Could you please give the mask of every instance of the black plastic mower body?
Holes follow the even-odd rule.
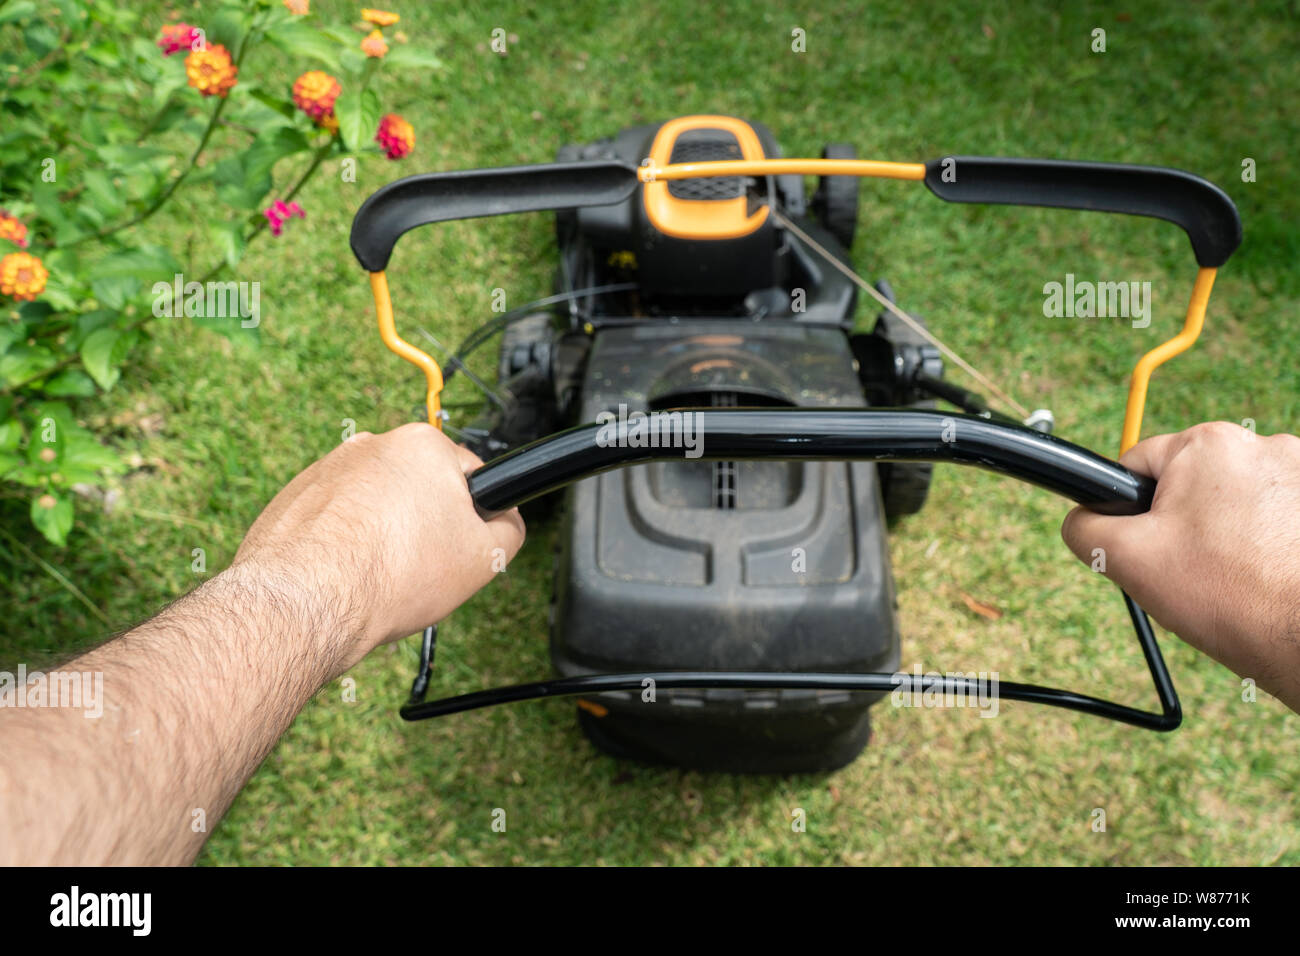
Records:
[[[892,580],[875,465],[869,462],[691,461],[686,447],[682,460],[661,461],[605,473],[572,485],[566,495],[557,566],[551,648],[554,667],[563,677],[630,670],[863,671],[896,670],[899,658]],[[701,320],[607,329],[597,334],[586,367],[579,418],[593,422],[604,411],[652,410],[712,403],[723,406],[761,404],[861,407],[862,397],[842,331],[769,321],[738,327],[734,320]],[[756,692],[704,689],[665,691],[651,707],[636,693],[604,694],[580,714],[590,737],[609,751],[681,764],[731,770],[813,770],[851,761],[868,741],[871,695],[795,690]]]
[[[616,671],[710,670],[863,672],[896,669],[899,643],[878,466],[869,462],[703,461],[683,447],[681,459],[636,466],[580,481],[564,492],[551,631],[551,656],[556,672],[565,677]],[[506,394],[517,402],[512,421],[572,424],[618,415],[754,406],[863,407],[867,401],[850,337],[858,291],[846,278],[770,218],[750,234],[733,239],[689,240],[666,235],[647,220],[640,188],[625,202],[559,212],[560,290],[633,283],[625,293],[575,301],[556,321],[535,321],[532,333],[507,333],[502,366]],[[751,693],[718,689],[662,691],[650,707],[643,693],[607,692],[579,705],[582,726],[594,743],[614,754],[708,769],[771,772],[829,769],[853,760],[869,738],[868,708],[880,695],[803,689]],[[764,200],[800,222],[819,243],[848,261],[834,235],[809,216],[802,177],[775,177],[763,182]],[[563,147],[559,161],[615,159],[634,165],[647,155],[660,127],[639,126],[592,145]],[[735,158],[740,151],[721,129],[681,133],[671,152],[675,162]],[[745,195],[741,179],[691,180],[674,198],[705,204]],[[752,123],[766,157],[781,155],[768,130]],[[528,428],[496,427],[516,445]],[[856,217],[856,180],[851,208],[835,207],[840,220]],[[892,363],[876,391],[892,395]]]

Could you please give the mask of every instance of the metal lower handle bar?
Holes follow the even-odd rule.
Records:
[[[1133,515],[1149,510],[1156,483],[1080,446],[1017,424],[973,416],[908,409],[789,409],[676,410],[678,427],[692,430],[673,432],[672,419],[617,420],[581,426],[544,438],[488,463],[469,476],[469,488],[477,509],[486,518],[577,480],[629,464],[691,457],[706,460],[727,459],[927,461],[967,464],[1010,475],[1061,494],[1102,514]],[[897,689],[970,694],[978,688],[971,679],[945,676],[916,679],[909,674],[860,673],[668,672],[587,675],[502,687],[426,702],[421,689],[400,711],[404,719],[413,721],[523,700],[642,689],[647,678],[659,689],[700,688],[772,690],[826,690],[886,693]],[[1122,594],[1157,693],[1162,711],[1153,713],[1067,690],[1000,681],[998,696],[1070,709],[1152,730],[1171,731],[1181,724],[1181,707],[1147,615],[1126,592]],[[655,445],[647,444],[648,421],[656,422]],[[682,447],[688,437],[694,447]]]

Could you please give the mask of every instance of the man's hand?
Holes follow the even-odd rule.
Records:
[[[99,716],[68,707],[0,710],[0,863],[185,863],[195,858],[208,832],[309,699],[379,643],[409,634],[444,617],[489,580],[522,546],[524,523],[514,511],[484,523],[474,510],[463,474],[481,462],[428,425],[413,423],[382,435],[360,434],[302,472],[276,496],[251,529],[230,567],[131,631],[58,668],[102,679]]]
[[[340,617],[339,633],[348,635],[347,646],[339,648],[338,672],[345,671],[380,643],[398,639],[441,620],[483,586],[517,553],[524,539],[524,523],[516,509],[485,523],[474,510],[464,475],[482,465],[479,458],[427,424],[412,423],[383,434],[359,433],[299,474],[269,503],[247,534],[231,566],[277,590],[287,589],[293,600],[314,603]]]
[[[1105,551],[1105,574],[1125,589],[1163,626],[1300,712],[1300,437],[1284,434],[1262,437],[1232,423],[1214,422],[1142,441],[1120,458],[1121,464],[1158,480],[1151,512],[1133,517],[1103,516],[1079,507],[1069,513],[1061,534],[1075,555],[1091,565],[1097,547]]]

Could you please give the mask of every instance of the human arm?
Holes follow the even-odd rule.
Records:
[[[1214,422],[1141,441],[1120,458],[1121,464],[1158,480],[1151,511],[1139,516],[1104,516],[1079,507],[1070,512],[1062,527],[1062,537],[1079,559],[1092,564],[1096,548],[1105,552],[1105,574],[1121,586],[1164,627],[1300,712],[1300,505],[1300,438],[1286,434],[1260,436],[1233,423]]]
[[[98,719],[73,708],[0,708],[0,864],[69,864],[190,863],[208,834],[193,825],[201,809],[209,831],[303,706],[322,685],[346,671],[375,647],[440,620],[493,577],[493,569],[514,556],[523,541],[523,522],[515,511],[484,523],[473,509],[464,476],[479,460],[427,425],[413,423],[381,435],[359,434],[302,472],[273,499],[248,532],[231,566],[145,623],[58,669],[102,675],[103,713]]]

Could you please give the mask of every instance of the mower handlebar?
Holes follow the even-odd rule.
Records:
[[[1198,176],[1178,169],[1139,165],[993,157],[949,156],[923,164],[924,182],[935,195],[952,202],[1040,206],[1130,214],[1166,219],[1185,229],[1201,267],[1221,267],[1241,243],[1243,229],[1234,203],[1218,186]],[[360,263],[368,272],[383,272],[399,237],[414,227],[438,222],[510,214],[607,205],[627,200],[641,183],[637,167],[613,159],[417,174],[383,186],[365,201],[354,218],[349,244]],[[770,169],[806,166],[824,171],[830,160],[758,160],[691,164],[690,177],[709,177],[711,165],[762,176]],[[875,167],[900,167],[906,164],[843,162],[846,175],[899,175],[895,172],[864,172]],[[920,164],[905,178],[920,178]]]
[[[385,270],[397,239],[412,228],[439,222],[511,214],[612,204],[630,197],[638,183],[634,167],[615,161],[595,161],[456,171],[413,175],[383,186],[365,200],[354,218],[349,243],[360,264],[371,273]]]
[[[950,202],[1040,206],[1119,213],[1159,218],[1178,224],[1188,235],[1199,266],[1214,269],[1224,264],[1242,242],[1242,225],[1234,203],[1221,188],[1203,178],[1181,170],[1153,166],[1033,159],[956,156],[926,162],[925,183],[934,194]]]
[[[658,460],[840,460],[949,462],[972,465],[1015,477],[1055,492],[1102,514],[1131,515],[1149,510],[1156,482],[1085,448],[1026,427],[970,415],[912,409],[770,408],[766,409],[682,409],[655,415],[691,415],[690,419],[657,418],[640,425],[642,438],[669,436],[655,448],[631,445],[638,424],[632,420],[614,420],[577,426],[542,439],[493,460],[470,474],[467,482],[477,510],[486,518],[588,476],[632,464]]]

